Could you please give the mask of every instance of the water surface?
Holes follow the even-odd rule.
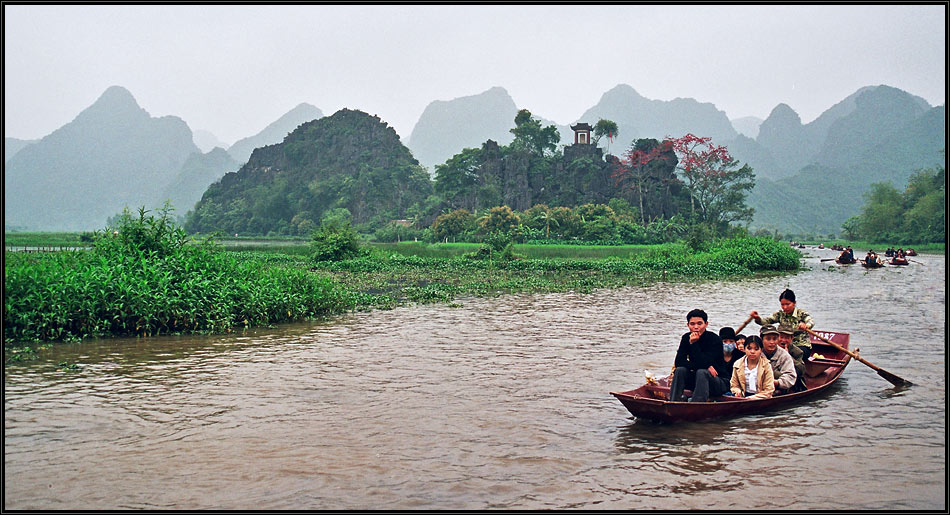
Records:
[[[429,305],[341,316],[325,322],[287,325],[232,335],[118,339],[56,345],[37,361],[8,366],[5,371],[4,508],[9,509],[747,509],[946,509],[945,257],[919,256],[915,265],[870,271],[818,262],[833,251],[808,250],[807,271],[780,277],[596,291],[591,294],[512,295],[493,299],[460,299],[461,307]],[[768,314],[779,309],[778,293],[790,286],[819,329],[847,331],[865,359],[916,384],[900,390],[855,360],[834,387],[809,403],[761,415],[701,423],[663,425],[634,418],[609,393],[642,385],[644,370],[668,373],[679,337],[686,329],[685,313],[696,306],[709,312],[711,329],[739,325],[752,308]],[[786,497],[774,495],[776,484],[798,486]],[[63,371],[57,363],[78,363],[81,371]]]

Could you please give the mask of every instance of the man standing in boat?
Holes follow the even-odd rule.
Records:
[[[684,389],[689,388],[694,390],[689,402],[707,402],[710,396],[720,396],[728,390],[718,378],[721,370],[727,369],[723,356],[723,346],[721,338],[714,333],[706,330],[708,323],[708,316],[703,310],[693,309],[687,315],[687,326],[690,331],[682,336],[674,362],[675,367],[670,392],[670,401],[682,401]]]

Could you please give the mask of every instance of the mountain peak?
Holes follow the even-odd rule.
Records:
[[[111,109],[122,108],[129,108],[140,109],[140,107],[132,94],[125,88],[120,86],[114,85],[105,90],[91,107],[102,106],[106,106]]]

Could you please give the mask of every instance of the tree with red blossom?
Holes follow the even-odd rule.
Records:
[[[679,159],[678,167],[691,199],[691,211],[699,221],[714,227],[721,232],[726,230],[731,222],[751,221],[755,209],[747,206],[745,202],[747,194],[754,186],[754,171],[746,164],[740,167],[737,161],[731,157],[726,147],[713,144],[710,137],[699,137],[689,133],[679,138],[667,138]]]
[[[613,171],[613,176],[621,190],[628,194],[633,204],[638,205],[641,225],[648,224],[647,218],[673,216],[677,210],[673,207],[672,188],[675,182],[680,185],[676,188],[682,188],[681,183],[675,176],[676,156],[669,141],[660,142],[654,139],[648,138],[635,140],[632,147],[625,153]]]

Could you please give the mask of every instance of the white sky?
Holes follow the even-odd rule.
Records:
[[[573,122],[617,84],[628,84],[648,99],[669,100],[680,96],[713,103],[731,118],[750,116],[765,118],[778,103],[789,104],[806,123],[863,86],[885,84],[922,97],[932,105],[946,104],[946,4],[928,5],[517,5],[274,5],[4,5],[4,132],[7,137],[36,140],[69,122],[113,84],[127,88],[152,116],[179,115],[193,129],[208,130],[228,144],[256,133],[301,102],[311,103],[328,115],[346,106],[381,116],[407,141],[416,122],[429,102],[477,94],[497,85],[505,88],[519,107],[560,124]]]

